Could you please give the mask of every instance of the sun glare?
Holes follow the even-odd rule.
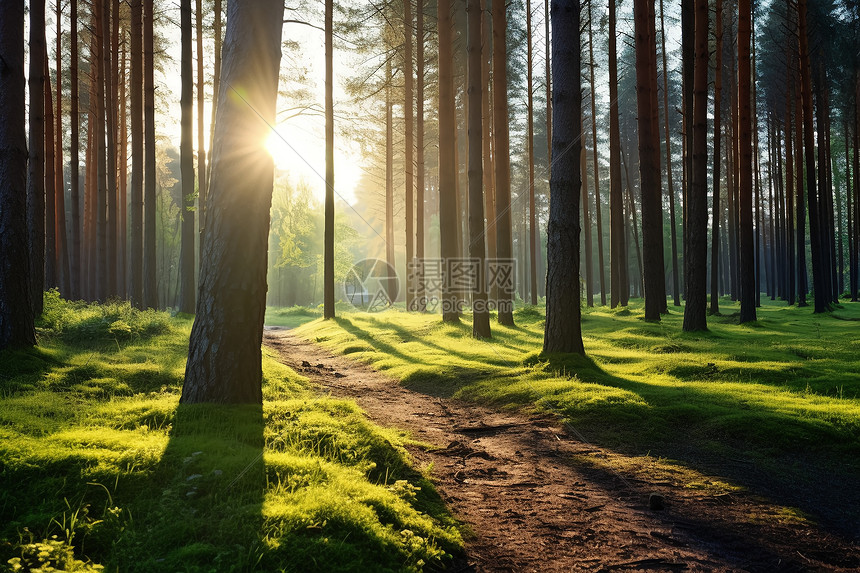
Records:
[[[285,126],[270,131],[265,143],[265,148],[272,157],[277,170],[288,172],[296,181],[303,180],[310,185],[317,200],[322,201],[325,196],[325,151],[324,142],[311,137],[307,133],[290,129]],[[359,158],[355,155],[335,149],[335,197],[351,203],[355,200],[354,191],[363,173],[359,163]]]

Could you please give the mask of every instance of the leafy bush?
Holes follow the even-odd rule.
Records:
[[[96,342],[128,340],[146,338],[165,333],[170,329],[170,317],[168,313],[154,310],[140,310],[133,307],[130,302],[116,300],[101,304],[78,301],[68,301],[62,298],[56,289],[45,292],[44,311],[37,324],[41,336],[55,336],[67,343]]]

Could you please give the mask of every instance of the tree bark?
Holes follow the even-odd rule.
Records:
[[[666,305],[663,251],[663,232],[658,123],[656,119],[656,47],[653,8],[647,0],[634,0],[634,13],[636,57],[636,73],[640,175],[642,199],[643,265],[645,299],[645,319],[658,321]]]
[[[711,264],[711,296],[709,313],[713,315],[719,314],[719,285],[720,235],[720,216],[721,212],[720,199],[720,169],[721,165],[720,154],[721,139],[722,85],[723,18],[722,11],[722,0],[716,0],[715,31],[716,46],[715,51],[714,101],[713,140],[713,190]]]
[[[807,196],[809,213],[810,243],[812,263],[815,314],[829,310],[829,295],[824,274],[825,270],[822,266],[822,241],[815,167],[812,92],[812,87],[809,57],[807,17],[807,0],[798,0],[797,7],[798,11],[801,89],[803,108],[803,129]]]
[[[143,225],[144,225],[143,202],[144,131],[143,110],[143,68],[142,41],[143,33],[141,0],[130,0],[130,107],[131,161],[130,207],[131,215],[131,249],[129,258],[130,272],[130,293],[132,304],[139,308],[144,308],[143,276],[144,242]]]
[[[453,42],[452,33],[451,0],[440,0],[437,4],[439,57],[438,72],[439,94],[439,187],[439,221],[442,264],[447,266],[458,258],[457,238],[459,231],[457,208],[457,178],[455,134],[456,128],[453,70]],[[453,287],[449,276],[443,283],[442,302],[443,322],[455,322],[459,320],[460,304],[459,294]]]
[[[490,321],[485,280],[485,268],[486,262],[483,194],[482,143],[482,69],[481,28],[482,15],[479,0],[467,0],[467,55],[468,137],[469,141],[468,150],[469,228],[469,255],[473,263],[477,261],[476,277],[472,294],[473,326],[472,333],[473,337],[483,339],[491,337]]]
[[[29,161],[25,160],[26,170],[26,226],[30,274],[29,281],[30,295],[28,299],[32,305],[32,316],[40,316],[43,310],[43,293],[45,289],[46,224],[45,183],[45,111],[44,107],[45,89],[45,62],[47,51],[45,33],[45,0],[30,0],[29,55]]]
[[[192,56],[192,19],[191,0],[181,0],[180,6],[181,20],[181,102],[180,168],[181,176],[182,200],[181,210],[182,218],[180,264],[180,294],[179,311],[185,313],[193,313],[195,309],[195,249],[193,139],[193,79]],[[247,5],[242,9],[250,9]]]
[[[707,330],[707,151],[708,55],[708,0],[695,0],[695,59],[693,85],[692,144],[692,183],[687,194],[686,212],[687,218],[687,229],[685,265],[685,292],[686,302],[684,313],[683,330],[689,332]]]
[[[588,18],[589,22],[588,29],[589,63],[591,94],[592,144],[594,192],[595,200],[595,212],[597,240],[598,267],[597,267],[601,301],[602,306],[606,306],[606,294],[603,241],[602,204],[600,189],[600,177],[598,157],[597,130],[596,86],[594,69],[595,65],[593,46],[592,13],[591,9],[592,3],[588,3]]]
[[[325,47],[325,126],[326,148],[325,152],[326,168],[325,174],[326,180],[324,211],[324,319],[335,318],[334,260],[334,174],[333,155],[334,140],[333,97],[333,0],[325,0]]]
[[[610,103],[610,263],[610,304],[613,309],[619,305],[626,306],[629,298],[629,285],[625,217],[621,173],[621,151],[618,102],[618,78],[615,0],[609,0],[609,81]]]
[[[677,233],[676,228],[675,193],[674,189],[671,147],[671,137],[669,125],[669,118],[670,110],[668,100],[668,78],[669,72],[667,64],[665,24],[663,0],[660,0],[661,44],[661,48],[663,71],[663,102],[666,150],[666,170],[670,212],[670,229],[672,257],[673,304],[680,307],[680,288],[678,264]],[[717,0],[717,10],[720,14],[721,0]],[[717,44],[717,52],[719,55],[719,38]],[[720,73],[718,64],[716,74]]]
[[[394,229],[394,194],[393,171],[393,111],[392,88],[393,78],[391,61],[389,58],[386,63],[385,88],[386,124],[386,158],[385,199],[385,227],[386,261],[390,269],[396,269],[394,245],[395,238]],[[389,299],[389,304],[393,305],[396,301],[397,294],[396,278],[392,276],[388,280],[388,286],[387,291]]]
[[[413,22],[412,17],[412,0],[404,0],[403,4],[404,10],[404,105],[404,148],[405,198],[405,217],[406,251],[405,260],[408,266],[413,260],[414,254],[414,155],[413,110],[413,100],[412,31]],[[411,310],[415,309],[413,285],[408,285],[406,292],[406,301],[407,309]]]
[[[24,57],[24,1],[3,0],[0,4],[0,20],[2,27],[0,34],[0,98],[0,150],[0,221],[0,349],[35,346],[34,311],[31,300],[30,281],[31,260],[29,256],[27,225],[27,161]],[[39,63],[43,66],[44,58]]]
[[[181,402],[262,403],[261,339],[265,311],[267,243],[274,174],[273,160],[263,146],[275,117],[284,8],[281,2],[270,0],[251,3],[231,2],[228,6],[227,29],[224,48],[223,75],[218,102],[212,161],[212,176],[206,213],[203,258],[200,271],[200,286],[196,317],[191,334]]]
[[[751,78],[750,52],[751,42],[751,13],[749,0],[738,0],[739,19],[738,24],[738,89],[739,123],[739,170],[740,176],[739,187],[740,259],[740,323],[756,321],[756,309],[755,250],[753,216],[753,168],[752,145]]]
[[[66,232],[65,186],[63,164],[63,134],[62,109],[62,32],[61,23],[62,17],[60,1],[56,0],[56,13],[57,30],[56,39],[56,78],[55,125],[53,131],[55,139],[55,184],[56,242],[58,285],[61,293],[68,298],[70,293],[69,260]]]
[[[78,39],[78,0],[71,0],[70,9],[71,22],[70,35],[70,127],[71,131],[70,146],[70,199],[71,203],[70,264],[70,279],[71,283],[69,297],[74,300],[81,298],[83,290],[82,257],[81,243],[82,223],[80,209],[80,168],[79,145],[80,135],[79,102],[78,61],[79,56]]]
[[[493,128],[495,159],[496,232],[497,254],[499,261],[513,261],[512,229],[510,211],[511,205],[509,125],[507,93],[507,50],[506,41],[507,19],[505,5],[502,0],[496,0],[492,5],[493,77]],[[499,325],[513,326],[513,285],[500,287],[497,304]]]
[[[580,283],[579,279],[580,225],[579,203],[581,178],[579,159],[582,147],[581,140],[582,108],[581,97],[580,0],[553,0],[551,7],[552,30],[553,124],[553,155],[558,159],[552,166],[550,181],[550,213],[547,228],[547,294],[546,319],[543,352],[548,353],[562,352],[585,354],[581,333]],[[566,153],[570,154],[571,161],[559,160]]]
[[[104,97],[105,163],[105,178],[107,221],[106,237],[105,296],[112,297],[117,295],[117,256],[117,222],[118,210],[116,175],[117,171],[116,158],[116,95],[113,76],[115,65],[112,49],[111,16],[112,0],[103,0],[104,10],[102,16],[102,77],[104,85]]]
[[[424,150],[424,11],[423,0],[416,0],[416,130],[416,259],[422,264],[425,252],[425,173]],[[416,310],[423,313],[426,309],[426,295],[423,274],[418,272],[415,285],[417,305]]]
[[[526,63],[527,79],[527,140],[529,179],[528,178],[529,216],[529,282],[530,304],[537,305],[537,260],[536,256],[537,246],[535,205],[534,133],[533,94],[533,62],[531,11],[531,0],[526,0],[526,15],[527,59]]]
[[[143,47],[144,101],[144,219],[143,287],[144,307],[155,308],[159,307],[157,278],[156,203],[156,158],[154,56],[154,15],[153,2],[144,2],[144,43]]]

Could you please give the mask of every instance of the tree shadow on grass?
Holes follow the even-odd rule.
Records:
[[[179,405],[176,409],[168,443],[159,463],[150,474],[137,473],[135,482],[124,486],[150,489],[138,496],[138,507],[131,508],[133,523],[113,552],[119,571],[209,571],[213,568],[225,571],[243,571],[253,569],[263,553],[260,544],[261,512],[266,483],[262,457],[264,444],[262,407],[254,405]]]
[[[819,418],[801,418],[796,414],[748,402],[742,397],[720,389],[716,382],[712,391],[680,382],[676,385],[651,384],[611,375],[589,358],[573,355],[540,355],[530,359],[549,376],[575,378],[581,381],[624,390],[639,398],[641,402],[583,404],[565,399],[564,393],[539,399],[541,407],[559,414],[584,433],[591,442],[626,454],[641,455],[647,452],[652,456],[669,458],[699,471],[726,478],[782,505],[799,508],[825,526],[853,538],[859,536],[857,517],[860,513],[860,489],[845,486],[860,481],[860,466],[857,462],[860,446],[856,431],[826,423]]]

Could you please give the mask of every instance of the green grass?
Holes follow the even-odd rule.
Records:
[[[322,316],[322,310],[318,308],[311,308],[296,306],[291,307],[267,307],[264,322],[266,326],[276,326],[288,328],[294,328],[314,320]]]
[[[390,571],[438,569],[463,548],[459,530],[426,477],[414,468],[404,447],[409,437],[371,424],[353,402],[316,397],[307,380],[264,355],[264,403],[261,407],[187,406],[178,404],[191,321],[155,312],[138,312],[126,304],[88,305],[64,302],[50,292],[39,328],[40,346],[32,350],[0,353],[0,569],[25,570],[47,565],[70,571],[94,569],[97,563],[109,571]]]
[[[410,314],[393,310],[375,314],[343,313],[335,321],[316,321],[300,327],[296,333],[381,369],[416,391],[492,404],[497,407],[547,411],[561,415],[584,439],[627,455],[654,455],[749,486],[754,486],[838,522],[860,510],[860,493],[837,484],[856,483],[860,475],[860,355],[860,305],[847,304],[830,314],[814,315],[809,307],[800,309],[766,301],[755,324],[738,326],[736,315],[709,317],[709,332],[690,334],[681,332],[682,311],[673,307],[660,323],[644,322],[641,301],[633,301],[629,310],[584,309],[583,334],[587,357],[541,355],[544,308],[526,307],[515,311],[516,328],[494,326],[492,341],[472,340],[469,315],[459,324],[442,324],[438,316]],[[803,493],[809,487],[820,493],[822,478],[837,489],[827,500]],[[723,312],[737,312],[737,305],[724,300]]]

